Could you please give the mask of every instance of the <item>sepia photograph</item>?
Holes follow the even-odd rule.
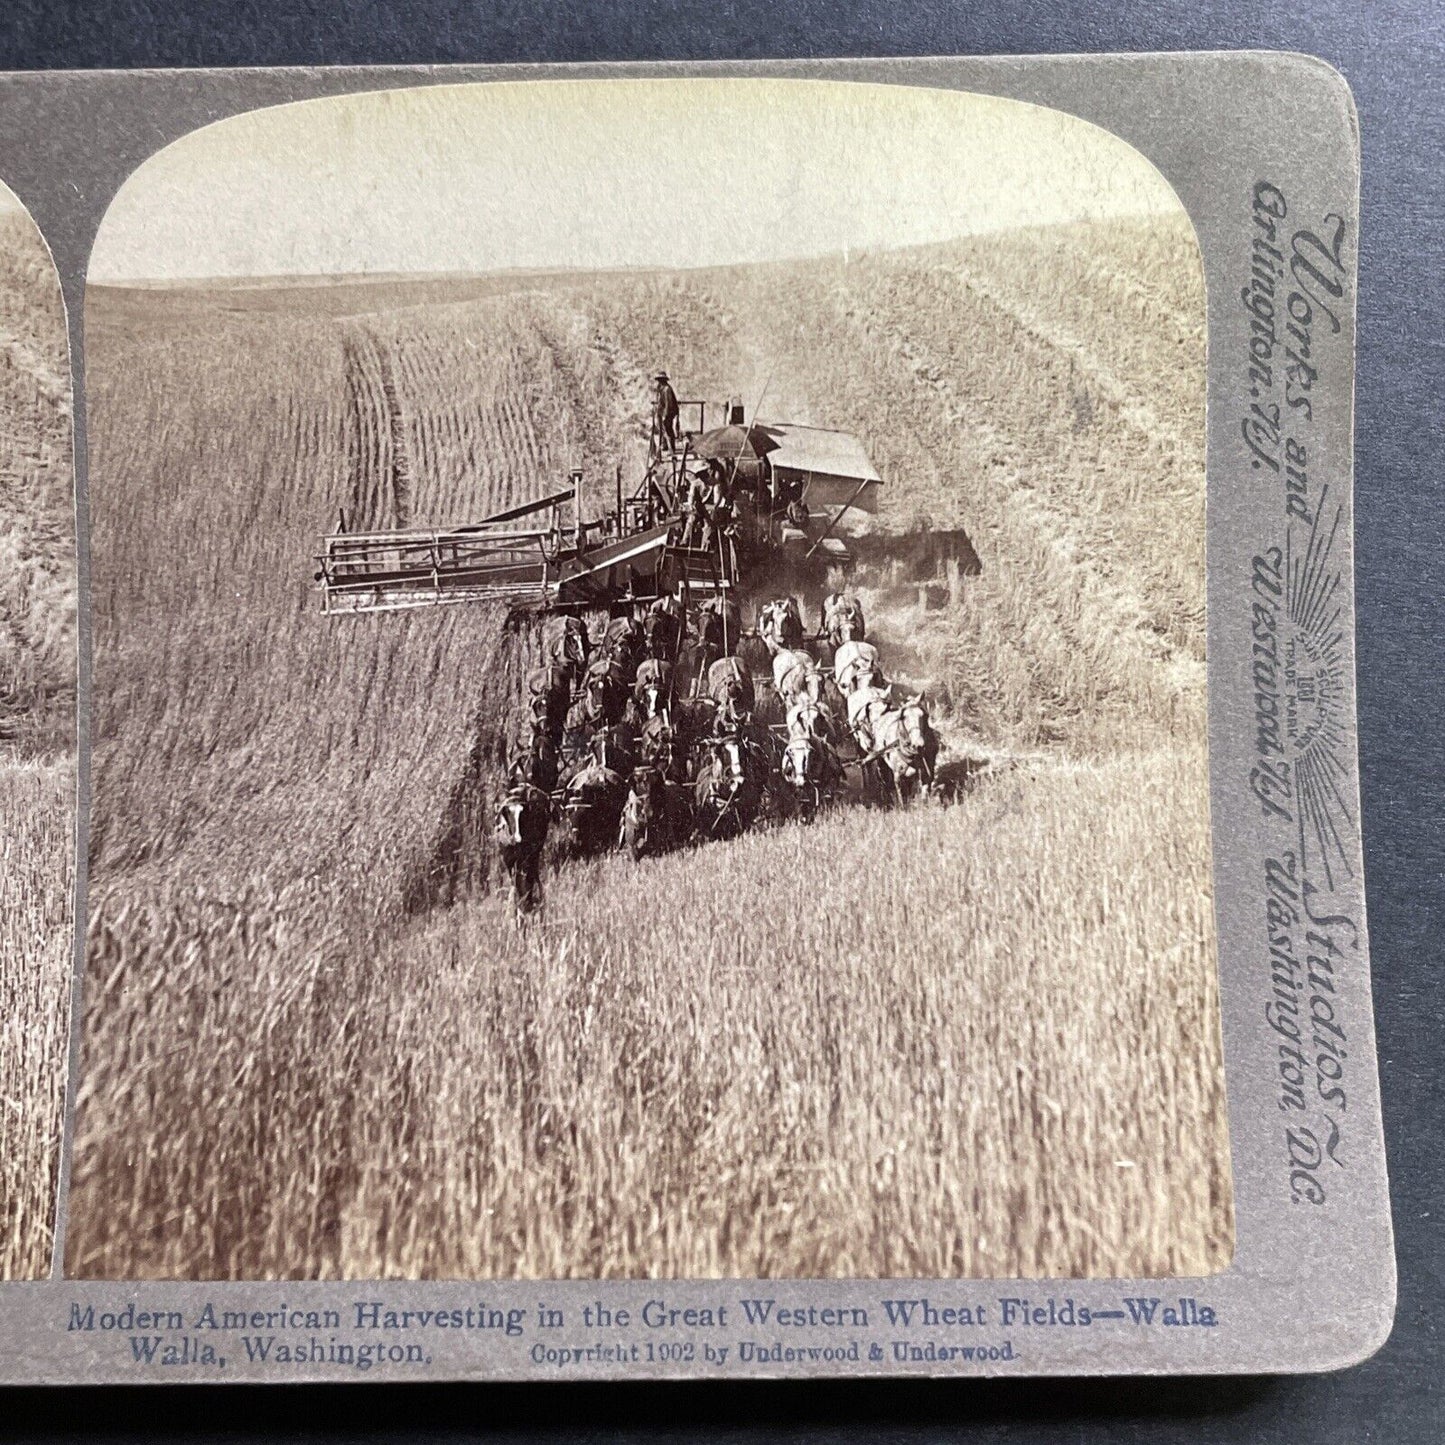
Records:
[[[45,1278],[50,1274],[67,1070],[73,948],[72,908],[76,773],[76,572],[69,360],[60,281],[46,244],[18,197],[0,184],[0,1281]]]
[[[154,153],[124,183],[99,227],[85,287],[93,681],[88,917],[64,1271],[77,1280],[1197,1278],[1231,1263],[1234,1217],[1217,974],[1206,689],[1205,280],[1195,229],[1161,172],[1121,138],[1057,110],[969,92],[830,80],[648,78],[443,85],[311,99],[219,120]],[[52,789],[55,814],[32,808],[2,879],[35,918],[0,958],[8,1015],[0,1079],[23,1078],[21,1156],[41,1160],[59,1122],[68,951],[33,953],[67,919],[74,664],[66,364],[58,294],[14,209],[2,277],[6,789]],[[55,1176],[23,1163],[41,1209]]]

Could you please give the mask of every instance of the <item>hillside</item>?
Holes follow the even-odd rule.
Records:
[[[417,847],[436,815],[413,812],[455,776],[495,644],[491,621],[474,612],[319,627],[311,617],[309,554],[342,508],[357,525],[459,521],[534,495],[576,463],[605,479],[616,462],[639,469],[648,370],[664,359],[687,395],[765,394],[765,411],[859,430],[886,477],[883,527],[964,525],[984,563],[956,614],[905,619],[911,643],[928,651],[923,672],[941,677],[967,738],[981,747],[1097,754],[1203,734],[1203,281],[1185,266],[1187,231],[1154,225],[971,242],[836,263],[569,280],[481,299],[393,307],[387,284],[354,288],[376,310],[337,318],[283,310],[276,294],[254,311],[234,309],[239,293],[94,291],[89,307],[94,460],[93,531],[99,796],[92,846],[98,866],[158,860],[187,845],[203,873],[220,860],[253,810],[296,810],[291,778],[325,820],[332,805],[349,815],[357,785],[386,788],[398,772],[386,750],[418,742],[408,675],[429,679],[424,775],[403,799],[368,797],[399,826],[386,845]],[[149,686],[154,666],[179,679],[198,648],[189,626],[202,625],[206,674],[186,679],[182,726],[116,737],[117,722],[162,705]],[[314,717],[338,708],[364,734],[338,749],[334,724],[299,734],[275,700],[291,696]],[[385,412],[386,376],[400,401],[396,426]],[[180,771],[188,790],[155,786]]]
[[[58,278],[36,229],[24,213],[0,213],[0,1279],[41,1277],[48,1273],[65,1083],[70,987],[76,659],[76,592],[69,366]]]
[[[1158,853],[1188,861],[1143,928],[1167,927],[1209,894],[1204,735],[1203,288],[1187,225],[1155,222],[1055,228],[850,259],[685,272],[530,275],[281,288],[92,289],[88,303],[96,685],[90,965],[107,989],[87,998],[86,1093],[77,1142],[70,1264],[91,1273],[335,1273],[459,1268],[451,1243],[416,1238],[403,1266],[374,1236],[377,1179],[399,1170],[419,1200],[438,1184],[416,1147],[418,1130],[471,1157],[436,1113],[452,1095],[422,1037],[463,1000],[421,980],[511,969],[495,941],[486,817],[536,630],[505,633],[487,608],[323,621],[310,589],[310,553],[340,509],[358,526],[460,521],[540,493],[574,464],[599,478],[641,469],[649,370],[666,364],[684,396],[742,395],[766,415],[858,431],[886,479],[881,528],[964,527],[976,543],[982,574],[956,583],[945,607],[869,612],[897,669],[929,684],[955,751],[1028,766],[1021,824],[1000,834],[988,877],[1026,871],[1029,841],[1065,831],[1087,853],[1082,814],[1062,818],[1057,770],[1099,769],[1121,834],[1138,839],[1140,798],[1178,785]],[[1211,1098],[1200,1146],[1211,1180],[1203,1213],[1149,1223],[1136,1273],[1184,1261],[1212,1269],[1227,1252],[1228,1190],[1213,1008],[1212,930],[1179,940],[1188,1004],[1157,1002],[1161,1045],[1188,1058],[1183,1094]],[[324,1107],[257,1121],[300,1078],[307,1099],[378,1068],[402,1114],[368,1121],[327,1164]],[[804,1273],[817,1262],[709,1235],[720,1271]],[[1126,898],[1131,864],[1120,856],[1049,925],[1067,939],[1104,897]],[[1000,1258],[1031,1270],[1081,1258],[1076,1237],[1039,1247],[1026,1218]],[[737,847],[689,864],[700,908],[726,907]],[[551,918],[590,958],[578,988],[606,965],[557,876]],[[826,870],[826,837],[785,829],[755,844]],[[759,980],[738,974],[715,1000],[746,1032]],[[660,926],[628,967],[677,968]],[[402,1052],[361,1000],[421,1029]],[[182,1059],[150,1049],[157,1029],[210,1044]],[[290,1199],[297,1158],[318,1158],[309,1207]],[[164,1200],[179,1177],[200,1213],[179,1224]],[[545,1255],[523,1249],[468,1268],[530,1268]],[[605,897],[632,900],[638,875],[608,869]],[[969,1037],[987,1037],[989,996],[974,988]],[[457,1068],[490,1068],[480,1036],[451,1057]],[[1165,1112],[1128,1126],[1161,1140],[1181,1124]],[[602,1270],[606,1248],[597,1242],[572,1270]],[[676,1182],[683,1215],[702,1178]],[[617,1208],[588,1186],[580,1210]],[[636,1268],[666,1269],[639,1240]],[[833,1145],[800,1135],[801,1158]],[[105,1201],[135,1198],[128,1221]],[[847,1147],[870,1148],[862,1121]],[[1110,1075],[1093,1092],[1133,1086]]]

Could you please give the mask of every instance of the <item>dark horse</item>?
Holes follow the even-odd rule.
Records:
[[[717,656],[727,656],[735,651],[742,633],[742,617],[739,605],[729,594],[709,600],[699,609],[698,620],[699,635],[702,641],[715,649]]]
[[[668,715],[660,712],[644,721],[638,730],[636,753],[641,764],[658,766],[668,777],[677,775],[680,762],[677,734]]]
[[[533,673],[528,680],[530,697],[529,706],[531,721],[550,739],[554,746],[560,746],[572,700],[573,668],[569,663],[553,662]]]
[[[716,728],[717,708],[709,699],[676,701],[669,713],[664,741],[667,745],[666,756],[668,776],[680,780],[692,777],[692,768],[698,740],[710,734]]]
[[[543,728],[534,722],[529,745],[515,757],[508,770],[506,791],[496,810],[495,836],[503,866],[512,883],[517,910],[521,914],[531,913],[540,901],[540,863],[550,820],[551,790],[557,785],[558,759],[556,748]]]
[[[527,914],[535,910],[541,900],[540,868],[550,815],[550,796],[546,791],[527,783],[515,782],[497,805],[495,835],[502,863],[512,884],[518,914]]]
[[[748,830],[757,819],[763,799],[767,776],[766,760],[743,730],[739,729],[702,739],[700,744],[694,788],[698,830],[707,836],[715,838],[736,837]]]
[[[706,696],[717,708],[718,717],[728,726],[737,726],[749,716],[756,704],[756,693],[752,674],[737,657],[725,657],[713,663],[707,673]]]
[[[671,662],[675,659],[684,626],[684,616],[681,601],[671,596],[665,596],[653,601],[642,619],[643,649],[647,657]]]
[[[621,821],[621,841],[630,851],[634,859],[671,850],[688,841],[692,831],[692,812],[686,787],[667,778],[659,766],[642,766],[634,770]]]
[[[542,900],[542,849],[546,843],[546,830],[552,809],[551,799],[539,788],[514,785],[497,805],[497,850],[501,855],[501,866],[506,867],[518,913],[531,913]]]
[[[737,643],[735,655],[743,666],[753,675],[767,677],[771,676],[773,651],[767,641],[755,631],[742,635]]]
[[[695,630],[685,632],[678,649],[676,671],[678,696],[685,698],[699,697],[704,692],[707,674],[714,662],[735,652],[742,637],[741,613],[737,603],[728,596],[709,600],[696,610]]]
[[[597,730],[611,726],[621,719],[629,698],[629,675],[617,660],[599,655],[589,666],[583,679],[578,700],[571,711],[567,725],[569,731],[590,736]]]
[[[549,734],[539,723],[533,721],[526,744],[513,758],[509,766],[507,776],[508,785],[526,784],[550,793],[557,785],[559,768],[559,753]]]
[[[633,760],[624,728],[609,727],[594,735],[591,759],[569,779],[563,794],[561,807],[566,847],[574,854],[588,854],[600,852],[614,845],[618,839],[622,812],[628,793],[627,779]]]
[[[615,617],[609,624],[598,652],[598,656],[612,659],[617,663],[626,678],[632,678],[645,652],[646,640],[643,628],[635,619],[629,616]]]

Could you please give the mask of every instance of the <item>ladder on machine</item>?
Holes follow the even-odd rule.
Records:
[[[736,564],[730,540],[720,537],[713,547],[668,546],[663,554],[667,591],[679,591],[687,605],[701,604],[725,597],[736,586]]]

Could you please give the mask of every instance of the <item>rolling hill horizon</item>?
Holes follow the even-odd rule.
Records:
[[[328,289],[338,286],[448,284],[573,276],[653,276],[729,270],[752,265],[791,265],[841,260],[845,263],[870,256],[925,253],[980,239],[1031,233],[1085,229],[1105,230],[1121,222],[1157,223],[1157,212],[1138,212],[1098,221],[1084,220],[981,228],[947,240],[918,242],[900,246],[843,247],[789,258],[775,258],[764,261],[711,262],[677,267],[638,263],[594,268],[525,266],[499,267],[488,270],[399,270],[332,272],[279,272],[242,274],[112,277],[87,282],[87,287],[99,290],[205,290]]]

